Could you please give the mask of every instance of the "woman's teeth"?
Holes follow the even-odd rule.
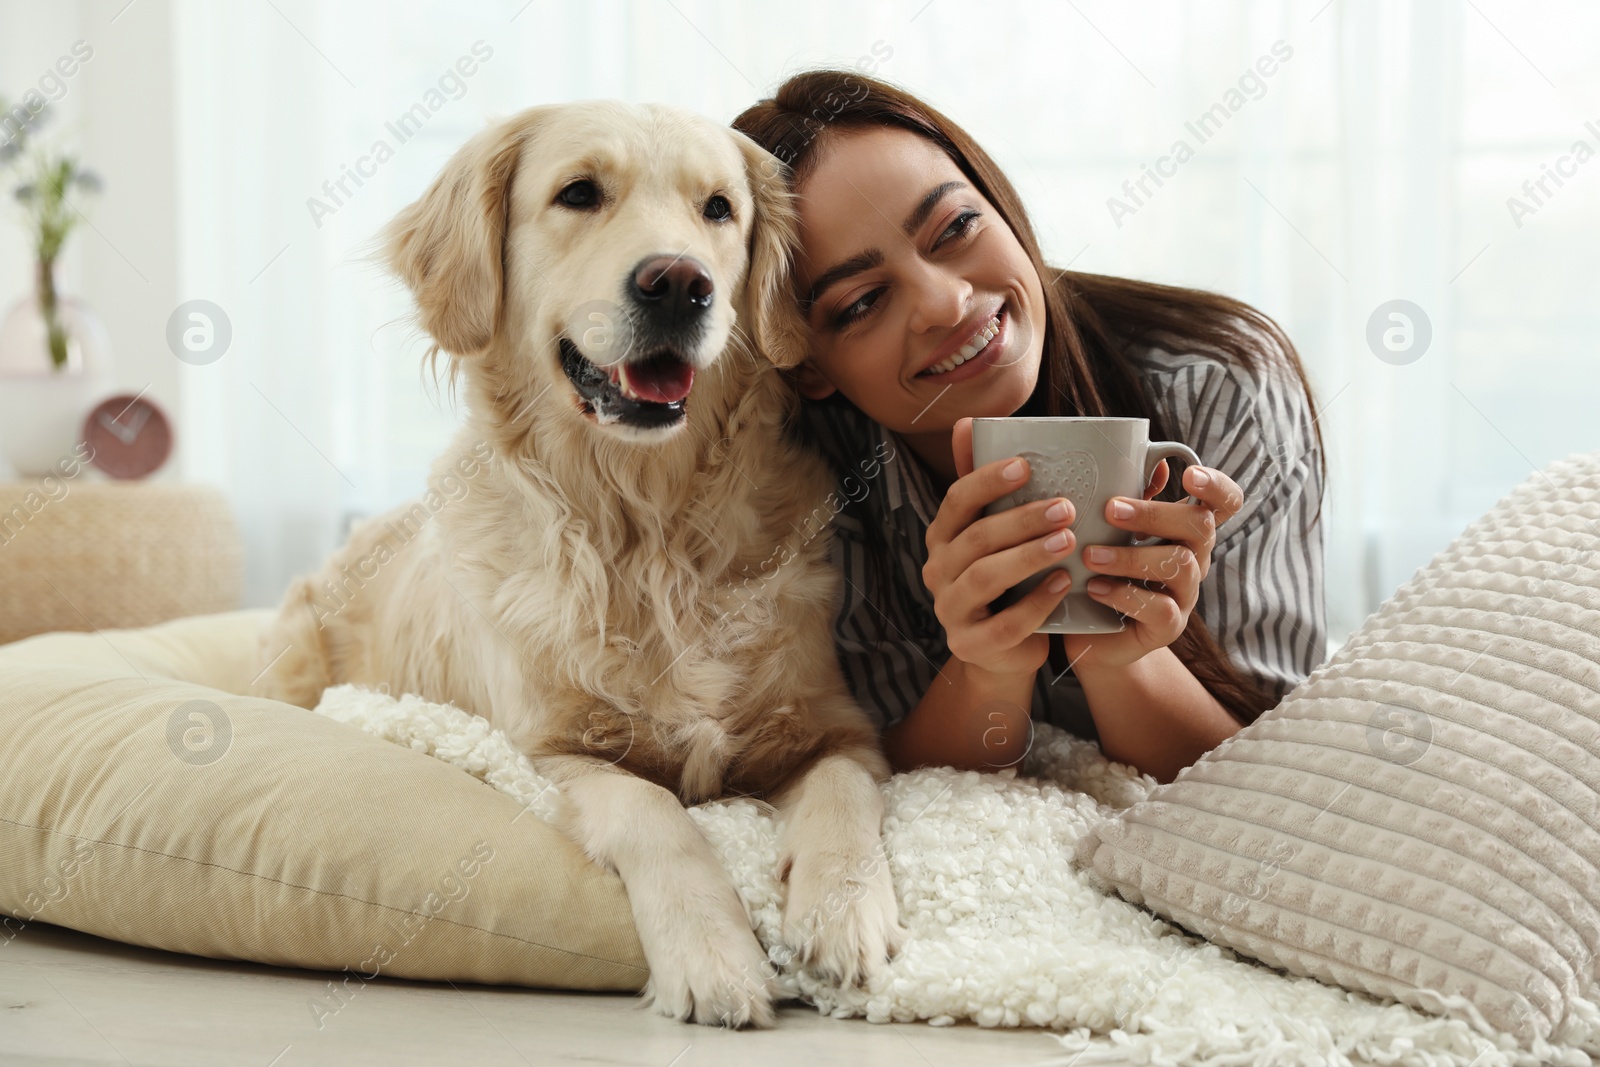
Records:
[[[972,340],[960,348],[957,353],[944,361],[920,372],[918,376],[942,374],[951,370],[972,358],[984,349],[999,330],[999,316],[995,315]]]

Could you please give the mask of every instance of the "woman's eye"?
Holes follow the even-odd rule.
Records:
[[[581,179],[567,185],[558,193],[557,200],[568,207],[586,208],[597,206],[600,199],[600,191],[593,181]]]
[[[712,197],[707,201],[703,211],[704,217],[713,221],[725,221],[731,218],[731,205],[726,197],[718,195]]]
[[[868,292],[854,302],[846,306],[835,319],[835,326],[842,327],[848,325],[866,314],[876,302],[876,297],[883,292],[883,287]]]
[[[949,240],[959,239],[967,234],[975,220],[980,217],[977,211],[968,211],[959,215],[941,235],[940,244],[945,243]]]

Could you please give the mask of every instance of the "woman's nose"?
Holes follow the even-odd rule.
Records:
[[[913,291],[914,300],[910,328],[919,333],[934,329],[949,329],[960,324],[970,301],[972,286],[960,275],[951,273],[932,265],[926,265]]]

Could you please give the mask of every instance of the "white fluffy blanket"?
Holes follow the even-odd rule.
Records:
[[[717,800],[688,810],[737,884],[757,935],[780,971],[781,996],[800,999],[835,1017],[944,1025],[967,1019],[986,1027],[1042,1027],[1070,1053],[1062,1061],[1083,1067],[1096,1063],[1345,1067],[1366,1064],[1468,1067],[1535,1064],[1508,1034],[1491,1040],[1462,1021],[1444,1019],[1274,970],[1197,938],[1137,906],[1092,889],[1070,863],[1075,843],[1093,824],[1144,798],[1156,781],[1103,757],[1096,745],[1038,723],[1035,744],[1020,769],[985,774],[938,767],[897,775],[885,784],[885,845],[904,922],[912,935],[900,954],[867,990],[837,988],[786,965],[781,943],[782,887],[776,876],[776,829],[768,807],[750,799]],[[558,793],[487,721],[450,706],[343,685],[327,689],[316,711],[455,765],[549,819]],[[1572,1049],[1572,1057],[1546,1061],[1576,1067],[1590,1058]]]

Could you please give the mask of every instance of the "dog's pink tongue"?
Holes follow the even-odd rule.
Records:
[[[690,393],[694,377],[694,367],[674,359],[653,361],[627,366],[625,372],[629,388],[638,398],[654,402],[668,403],[680,400]]]

